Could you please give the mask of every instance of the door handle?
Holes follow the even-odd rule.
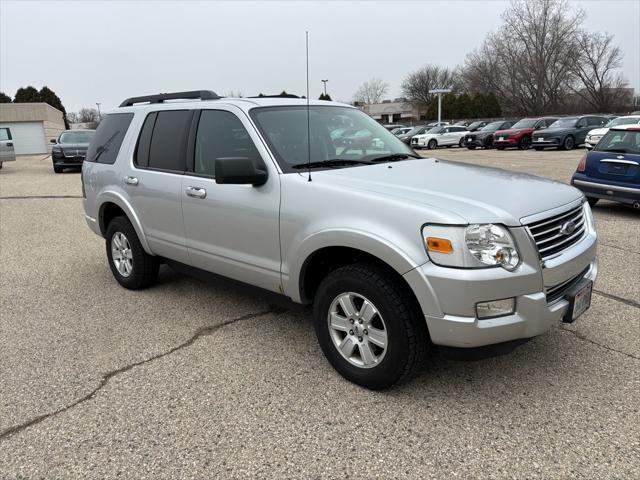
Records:
[[[186,195],[195,198],[203,199],[206,198],[206,190],[203,188],[198,187],[188,186],[185,191]]]
[[[7,143],[6,144],[7,147],[12,147],[13,145],[13,143],[11,142],[9,142]]]
[[[134,186],[139,184],[138,178],[129,176],[125,176],[127,177],[124,177],[124,182],[129,185],[133,185]]]

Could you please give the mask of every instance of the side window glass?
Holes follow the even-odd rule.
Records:
[[[149,114],[146,118],[140,133],[133,162],[138,166],[147,168],[149,165],[149,155],[153,128],[155,124],[157,113],[155,112]]]
[[[1,128],[0,131],[0,141],[3,141],[11,139],[9,138],[8,129],[4,128]]]
[[[194,173],[215,176],[215,160],[219,158],[248,158],[255,161],[257,167],[261,162],[260,155],[247,131],[237,116],[230,112],[219,110],[203,110],[198,125],[195,147]]]
[[[153,130],[149,152],[148,164],[150,168],[180,172],[184,172],[186,164],[185,160],[186,140],[186,136],[191,118],[192,112],[188,110],[177,110],[173,111],[158,111]]]
[[[576,126],[579,128],[583,128],[587,126],[587,122],[586,119],[580,119],[577,124]]]
[[[86,161],[109,164],[113,164],[115,162],[123,140],[134,115],[133,113],[117,113],[106,115],[100,123],[92,140],[87,151]]]

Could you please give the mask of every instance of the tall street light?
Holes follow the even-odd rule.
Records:
[[[438,123],[442,122],[441,121],[441,102],[442,94],[450,93],[453,90],[449,89],[433,89],[428,91],[430,92],[428,93],[437,94],[438,96]]]
[[[320,81],[323,82],[324,88],[324,93],[325,97],[327,95],[326,84],[329,80],[327,79],[323,80]]]

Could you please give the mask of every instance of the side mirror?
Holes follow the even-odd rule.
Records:
[[[57,143],[57,140],[56,139],[52,139],[51,138],[50,143],[55,144]]]
[[[256,168],[252,159],[245,157],[225,157],[215,159],[215,180],[217,184],[250,184],[254,186],[259,186],[266,183],[268,176],[266,170]]]

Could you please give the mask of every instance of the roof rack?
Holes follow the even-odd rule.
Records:
[[[210,90],[201,90],[197,91],[176,92],[170,93],[163,93],[152,95],[128,98],[121,103],[118,107],[123,107],[132,106],[138,103],[148,103],[152,104],[157,103],[162,103],[166,100],[189,99],[212,100],[216,100],[222,98],[214,92]]]

